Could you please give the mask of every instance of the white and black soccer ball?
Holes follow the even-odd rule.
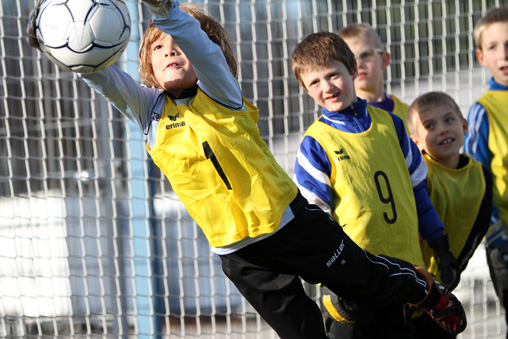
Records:
[[[81,73],[90,73],[102,70],[114,63],[124,51],[130,39],[131,25],[128,9],[123,1],[119,0],[46,0],[41,5],[36,21],[36,34],[41,48],[51,61],[63,69]]]

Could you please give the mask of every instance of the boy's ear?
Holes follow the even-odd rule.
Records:
[[[389,53],[385,51],[382,54],[382,62],[381,66],[382,70],[386,70],[390,63],[391,59],[390,53]]]
[[[416,145],[421,152],[425,151],[424,150],[422,146],[422,145],[419,144],[419,140],[418,137],[413,134],[410,134],[410,138]]]
[[[475,54],[477,59],[482,66],[486,67],[488,66],[484,63],[484,59],[483,52],[480,48],[478,48],[475,50]]]
[[[418,139],[414,134],[410,134],[410,138],[418,147]]]
[[[463,132],[464,130],[464,134],[465,136],[468,132],[468,124],[467,120],[463,118],[462,122]]]

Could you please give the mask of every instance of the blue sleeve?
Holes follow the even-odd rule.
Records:
[[[319,143],[313,138],[309,136],[305,136],[300,146],[297,156],[295,166],[295,180],[302,194],[310,203],[318,205],[326,212],[331,214],[333,206],[333,194],[330,182],[331,170],[331,165],[327,153]]]
[[[199,22],[187,13],[179,8],[179,2],[174,0],[174,6],[170,13],[169,17],[164,18],[152,15],[153,25],[170,35],[185,54],[190,61],[196,73],[199,88],[216,101],[233,110],[238,110],[243,109],[243,97],[238,83],[230,71],[229,67],[220,47],[209,39],[207,35],[201,28]]]
[[[482,165],[490,171],[491,169],[491,164],[492,154],[488,146],[489,138],[489,122],[488,115],[484,107],[479,103],[477,102],[471,106],[468,115],[468,132],[465,137],[463,150],[473,158],[480,162]]]
[[[441,221],[431,202],[426,186],[427,174],[427,167],[422,155],[416,144],[408,137],[403,121],[397,116],[391,114],[399,138],[399,142],[410,174],[415,200],[419,225],[419,231],[421,235],[429,244],[444,235],[444,225]]]
[[[478,161],[487,169],[491,172],[491,167],[492,153],[489,148],[489,121],[487,112],[483,105],[476,101],[471,107],[468,114],[468,132],[465,137],[463,151]],[[491,222],[494,223],[499,220],[498,210],[494,204],[492,211],[492,217]]]

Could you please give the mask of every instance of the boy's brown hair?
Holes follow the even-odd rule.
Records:
[[[194,5],[188,4],[181,4],[180,8],[189,14],[194,18],[200,22],[201,29],[208,35],[209,39],[220,47],[225,57],[231,72],[235,78],[237,77],[238,67],[231,38],[227,31],[224,28],[215,18],[207,14],[200,8]],[[151,19],[144,33],[139,52],[139,62],[140,60],[139,74],[145,85],[151,87],[160,87],[154,75],[151,59],[151,45],[160,38],[165,33],[153,25]]]
[[[482,48],[482,41],[481,36],[484,30],[492,24],[502,22],[508,22],[508,8],[495,8],[488,12],[476,25],[474,29],[473,34],[474,40],[477,48],[481,50]]]
[[[329,32],[319,32],[308,36],[297,45],[292,55],[292,69],[295,76],[301,86],[306,89],[305,85],[301,82],[301,74],[307,71],[327,66],[333,61],[338,61],[343,63],[351,75],[356,71],[356,62],[355,57],[346,43],[339,35]]]
[[[355,23],[357,24],[352,24],[345,27],[338,32],[338,35],[344,39],[358,39],[356,38],[366,39],[370,40],[377,48],[384,49],[383,43],[380,37],[376,31],[369,24],[363,23]]]
[[[407,126],[409,130],[412,135],[417,135],[417,126],[416,118],[419,112],[424,112],[432,109],[438,106],[443,106],[451,108],[457,115],[461,120],[464,119],[459,107],[453,98],[449,95],[443,92],[439,91],[432,91],[419,96],[413,102],[410,106],[407,113],[406,120]]]

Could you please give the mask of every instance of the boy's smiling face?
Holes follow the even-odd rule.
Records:
[[[163,34],[160,38],[151,45],[151,58],[154,76],[161,87],[170,93],[177,97],[186,89],[194,86],[198,80],[192,65],[186,56],[177,45],[169,34]]]
[[[411,135],[412,140],[416,143],[420,150],[424,151],[433,157],[438,162],[450,168],[457,168],[459,162],[460,150],[464,141],[464,136],[467,132],[467,123],[465,119],[457,114],[454,109],[448,106],[438,105],[422,112],[418,112],[414,118],[416,119],[416,135]]]
[[[505,86],[508,86],[508,22],[498,22],[492,24],[485,28],[481,35],[481,48],[476,49],[476,56],[481,65],[489,69],[496,82]]]
[[[330,111],[339,111],[348,107],[356,101],[356,95],[354,87],[354,80],[357,74],[356,70],[352,75],[341,61],[333,60],[328,66],[310,68],[301,74],[300,78],[308,94],[315,100],[317,104],[325,108]]]

